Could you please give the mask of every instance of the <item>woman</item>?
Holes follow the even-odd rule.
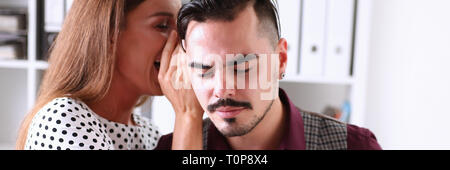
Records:
[[[107,0],[95,1],[75,0],[50,54],[49,67],[44,77],[36,104],[23,122],[17,142],[17,149],[151,149],[155,147],[160,135],[156,128],[148,119],[131,113],[142,95],[154,96],[165,94],[172,104],[176,113],[173,149],[201,149],[201,119],[203,111],[195,98],[192,90],[174,89],[169,78],[178,70],[177,66],[169,63],[178,39],[174,30],[177,13],[182,3],[178,0]]]

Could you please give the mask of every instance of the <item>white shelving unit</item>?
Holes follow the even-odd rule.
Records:
[[[0,129],[5,129],[0,131],[0,149],[14,149],[14,145],[17,133],[21,122],[26,113],[30,110],[34,103],[44,70],[48,68],[48,63],[37,59],[38,31],[38,3],[43,1],[29,0],[0,0],[0,6],[7,7],[13,7],[28,8],[28,47],[27,60],[0,60],[0,80],[1,78],[0,92],[7,95],[4,95],[0,99],[0,108],[2,108],[2,112],[0,116]]]
[[[27,60],[0,60],[0,78],[1,80],[0,91],[3,95],[0,99],[0,108],[2,108],[2,112],[0,116],[0,143],[0,149],[14,149],[14,145],[17,133],[22,119],[33,104],[36,96],[38,85],[38,81],[37,76],[39,72],[47,67],[47,63],[44,61],[38,61],[36,51],[37,47],[37,0],[4,0],[0,2],[0,6],[5,7],[13,7],[28,8],[28,47]]]
[[[0,60],[0,68],[18,69],[27,69],[29,64],[28,61],[24,60]]]
[[[0,94],[4,94],[0,98],[0,107],[2,110],[0,113],[0,150],[7,149],[14,149],[15,142],[21,121],[34,104],[44,71],[48,68],[48,61],[38,60],[38,48],[39,40],[38,25],[43,24],[45,32],[59,32],[65,17],[71,6],[73,0],[0,0],[0,6],[5,7],[19,7],[28,9],[28,49],[27,60],[0,60]],[[45,2],[45,10],[43,15],[38,15],[38,7]],[[137,108],[136,112],[146,111],[145,109]],[[45,21],[39,17],[41,16],[46,17]],[[38,23],[39,21],[45,23]]]
[[[338,1],[332,0],[279,0],[282,29],[293,49],[292,44],[298,44],[298,50],[289,50],[289,67],[286,79],[282,81],[280,86],[288,92],[296,105],[306,110],[317,112],[322,112],[326,106],[341,107],[347,100],[351,105],[351,114],[349,118],[349,123],[364,126],[365,113],[366,89],[367,62],[371,15],[371,0],[342,0]],[[296,10],[300,10],[300,12],[291,12]],[[299,29],[293,30],[293,26]],[[300,21],[290,19],[300,19]],[[318,65],[315,69],[314,65]]]
[[[37,35],[37,12],[38,2],[34,0],[10,0],[8,1],[1,1],[0,5],[4,5],[6,6],[10,5],[13,7],[24,7],[28,9],[28,51],[26,60],[0,60],[0,68],[7,69],[22,69],[27,71],[27,82],[24,84],[27,84],[27,97],[26,108],[29,109],[34,103],[36,96],[38,84],[37,76],[40,71],[44,70],[48,67],[48,63],[45,61],[41,61],[37,59]]]

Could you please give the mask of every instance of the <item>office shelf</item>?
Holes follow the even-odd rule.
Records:
[[[29,62],[26,60],[0,60],[0,68],[7,69],[28,69],[29,65]]]

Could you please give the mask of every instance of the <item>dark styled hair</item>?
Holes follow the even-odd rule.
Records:
[[[259,21],[259,31],[264,34],[276,45],[280,37],[280,26],[278,17],[278,12],[275,0],[191,0],[191,1],[183,5],[179,13],[177,21],[177,30],[182,41],[186,38],[186,34],[188,25],[191,21],[204,22],[208,20],[212,20],[230,22],[234,20],[236,16],[250,5],[252,5],[255,12]]]

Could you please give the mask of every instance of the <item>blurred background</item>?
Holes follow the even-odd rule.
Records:
[[[446,0],[278,0],[282,34],[289,44],[287,78],[281,82],[281,87],[286,90],[296,105],[302,109],[326,114],[346,122],[370,129],[377,137],[379,142],[384,149],[450,149],[450,112],[448,106],[450,102],[450,25],[448,21],[450,15],[450,1]],[[0,149],[14,149],[14,143],[21,120],[33,105],[42,76],[48,66],[47,59],[47,50],[61,28],[65,16],[70,9],[72,0],[0,0]],[[136,112],[152,118],[163,134],[169,133],[173,130],[174,114],[170,104],[164,97],[154,97],[141,107],[136,108]]]

